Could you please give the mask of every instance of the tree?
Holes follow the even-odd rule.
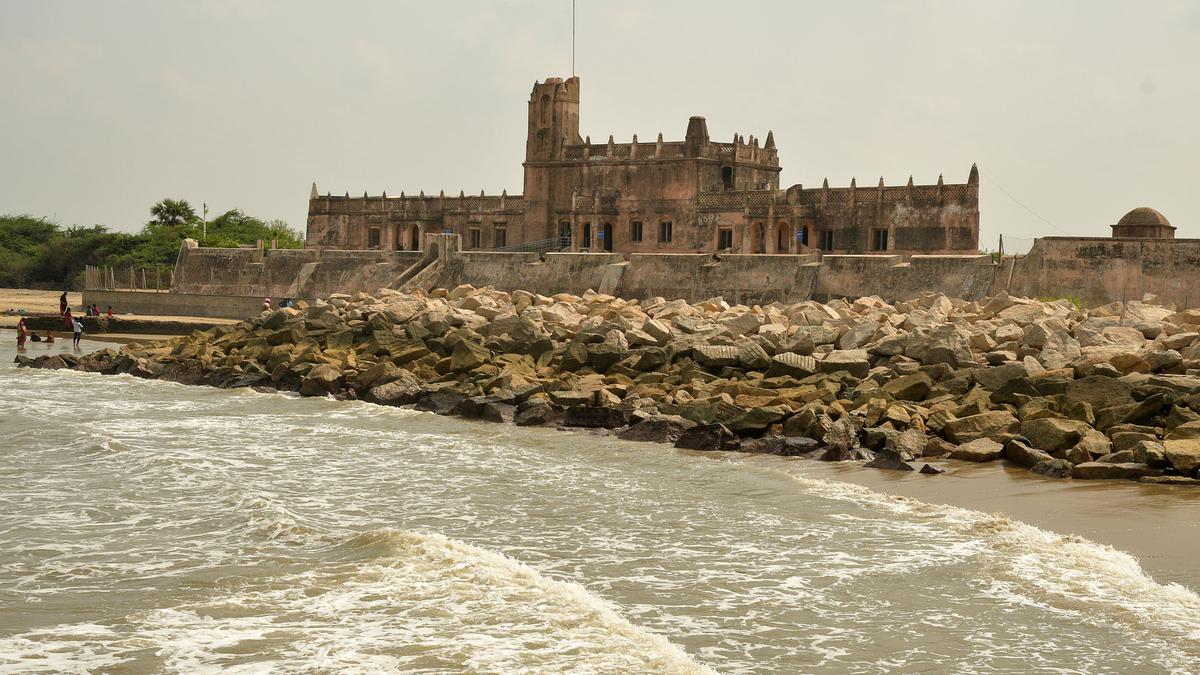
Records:
[[[156,224],[172,228],[189,223],[196,220],[196,214],[194,210],[186,200],[165,198],[152,206],[150,210]]]

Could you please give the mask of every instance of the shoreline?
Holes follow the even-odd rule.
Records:
[[[913,472],[865,471],[861,461],[819,462],[803,456],[785,457],[744,451],[718,452],[683,450],[688,454],[711,457],[720,461],[733,461],[749,469],[792,474],[792,461],[804,460],[794,475],[865,487],[881,494],[915,499],[927,504],[955,506],[982,513],[997,514],[1066,536],[1076,536],[1132,554],[1157,582],[1179,584],[1192,589],[1199,566],[1189,547],[1178,545],[1200,535],[1200,490],[1183,490],[1167,485],[1142,484],[1130,481],[1084,481],[1056,480],[1035,474],[1004,461],[995,466],[944,457],[931,457],[926,461],[947,471],[941,476],[923,476]],[[554,422],[540,427],[545,430],[620,440],[618,430],[567,426]],[[296,391],[259,386],[258,391],[300,396]],[[484,417],[462,418],[467,421],[486,422]],[[416,409],[416,403],[390,407]]]
[[[832,462],[854,460],[878,470],[939,472],[934,458],[1014,464],[1055,478],[1128,479],[1193,486],[1200,459],[1200,386],[1200,332],[1200,311],[1181,312],[1140,302],[1084,312],[1063,301],[1048,303],[999,296],[973,304],[934,295],[890,306],[877,298],[748,308],[714,300],[693,304],[656,298],[642,303],[597,294],[545,296],[461,287],[413,295],[384,290],[378,299],[361,294],[273,312],[158,343],[136,343],[83,356],[59,355],[16,359],[23,366],[116,373],[222,387],[255,387],[366,401],[476,419],[605,431],[625,440],[665,442],[680,448],[800,456]]]

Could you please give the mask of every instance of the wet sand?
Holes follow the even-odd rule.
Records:
[[[818,478],[833,479],[861,485],[882,493],[912,498],[928,503],[949,505],[1002,515],[1060,534],[1073,534],[1132,554],[1157,581],[1178,583],[1194,590],[1200,589],[1200,488],[1142,484],[1131,481],[1095,481],[1046,479],[1001,462],[981,464],[951,460],[930,463],[947,470],[947,474],[937,475],[867,469],[853,463],[835,464],[805,461],[804,474]]]

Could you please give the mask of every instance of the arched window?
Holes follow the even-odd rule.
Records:
[[[733,168],[729,166],[726,166],[721,168],[721,173],[723,188],[728,191],[733,189]]]

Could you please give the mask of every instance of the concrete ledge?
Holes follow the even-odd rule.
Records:
[[[84,305],[96,304],[104,314],[110,305],[117,314],[133,314],[153,316],[181,316],[235,319],[245,319],[258,315],[262,310],[264,296],[242,296],[124,291],[84,290],[83,295]],[[277,303],[279,298],[271,298]]]

